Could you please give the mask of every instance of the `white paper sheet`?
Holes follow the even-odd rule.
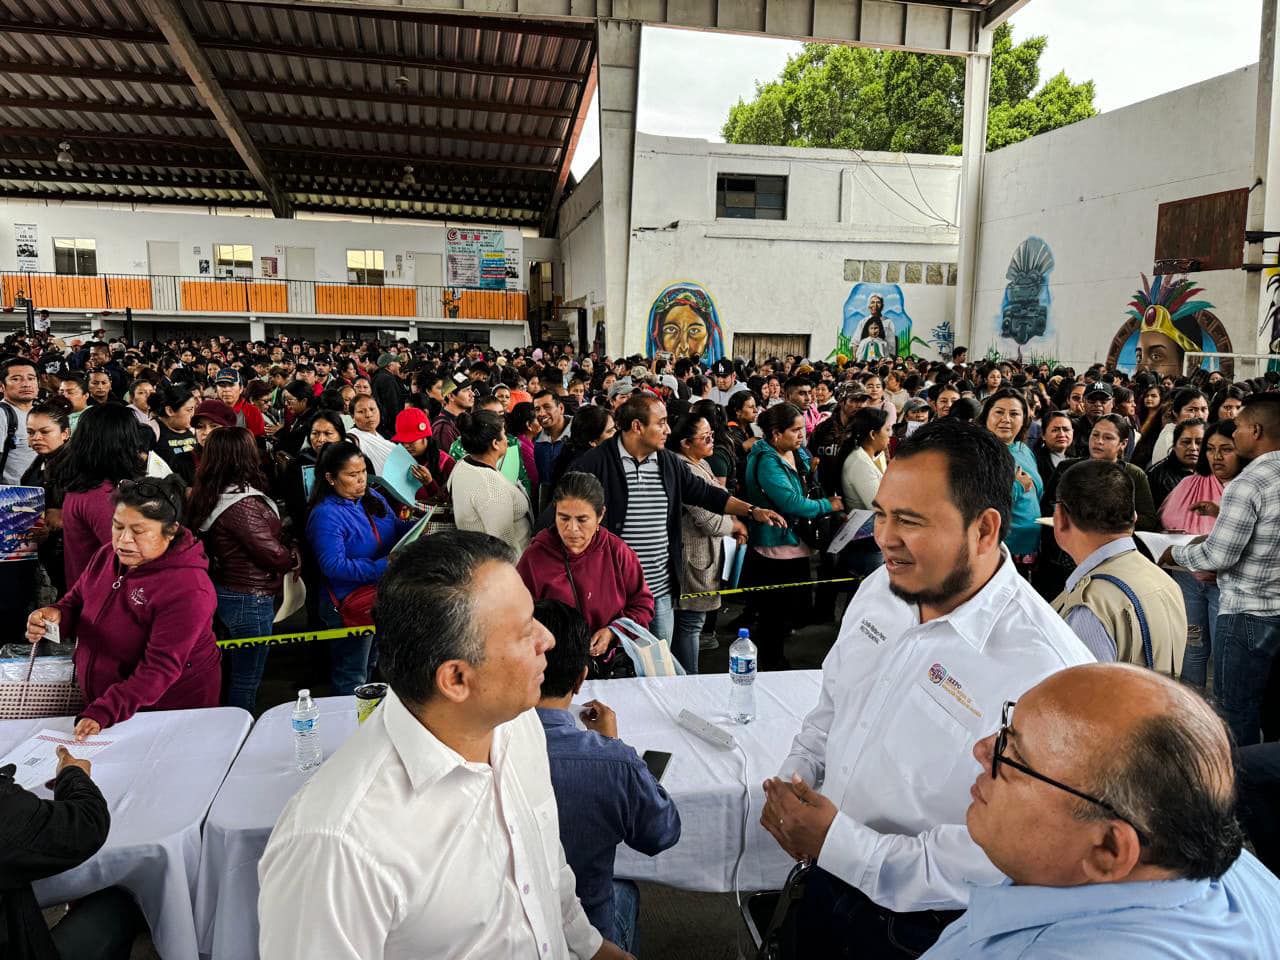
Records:
[[[0,767],[12,763],[16,765],[15,782],[28,789],[35,789],[55,777],[58,765],[57,746],[65,746],[75,759],[91,759],[113,743],[114,739],[99,737],[92,737],[80,742],[75,741],[74,737],[51,729],[42,729],[18,745],[0,760]]]
[[[414,542],[424,534],[436,511],[436,507],[433,505],[428,508],[426,512],[405,534],[392,548],[390,552],[393,553]]]
[[[859,532],[874,515],[873,511],[867,510],[852,510],[842,527],[837,532],[828,548],[827,553],[836,554],[854,540]]]
[[[274,617],[273,623],[279,623],[291,617],[305,602],[307,593],[305,584],[300,575],[291,572],[285,575],[283,586],[282,604]]]
[[[1197,539],[1195,535],[1189,534],[1170,534],[1140,531],[1134,534],[1139,539],[1147,546],[1154,558],[1158,561],[1167,549],[1177,545],[1183,545]]]

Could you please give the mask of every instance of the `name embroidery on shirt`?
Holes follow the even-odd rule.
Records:
[[[881,643],[885,640],[885,636],[882,631],[873,624],[864,618],[860,622],[858,628],[862,634],[877,644]]]
[[[141,586],[132,590],[129,596],[132,603],[138,606],[142,606],[145,605],[147,599],[144,590]]]
[[[937,686],[951,697],[965,709],[979,719],[983,716],[982,711],[977,708],[972,699],[964,690],[962,685],[954,676],[950,675],[945,667],[939,663],[935,663],[928,669],[928,678],[931,683]]]

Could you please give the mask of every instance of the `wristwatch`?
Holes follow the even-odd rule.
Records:
[[[756,519],[755,514],[757,510],[761,510],[765,509],[756,505],[751,505],[748,514],[749,517],[757,522],[763,522]]]

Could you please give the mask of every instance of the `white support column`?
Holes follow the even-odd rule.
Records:
[[[637,22],[601,19],[596,23],[599,70],[600,158],[602,181],[606,335],[608,352],[616,357],[625,353],[628,270],[631,233],[632,188],[636,114],[642,26]]]
[[[980,240],[981,195],[986,148],[989,107],[993,31],[985,28],[979,35],[976,52],[968,57],[966,69],[961,190],[960,203],[958,271],[955,306],[955,343],[969,348],[971,358],[979,356],[986,350],[986,344],[972,342],[975,333],[974,314],[976,302],[977,262]]]
[[[266,341],[266,325],[264,321],[255,318],[251,315],[249,324],[250,328],[250,332],[249,336],[251,341]]]
[[[1251,231],[1280,230],[1280,89],[1277,85],[1277,29],[1279,0],[1263,0],[1255,138],[1254,181],[1257,185],[1251,193],[1246,228]],[[1269,314],[1273,302],[1280,302],[1280,289],[1268,291],[1266,274],[1259,272],[1246,273],[1245,318],[1254,318],[1251,340],[1233,344],[1237,352],[1269,352],[1273,331]],[[1245,263],[1275,262],[1280,241],[1274,239],[1264,242],[1246,244]],[[1246,371],[1236,375],[1249,375]]]

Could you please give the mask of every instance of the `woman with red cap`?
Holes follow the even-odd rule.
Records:
[[[411,469],[411,475],[422,484],[416,495],[419,501],[436,504],[447,504],[450,499],[446,485],[455,465],[454,459],[445,452],[438,450],[426,412],[415,408],[407,408],[396,416],[396,429],[391,441],[401,444],[414,460],[415,464]]]

